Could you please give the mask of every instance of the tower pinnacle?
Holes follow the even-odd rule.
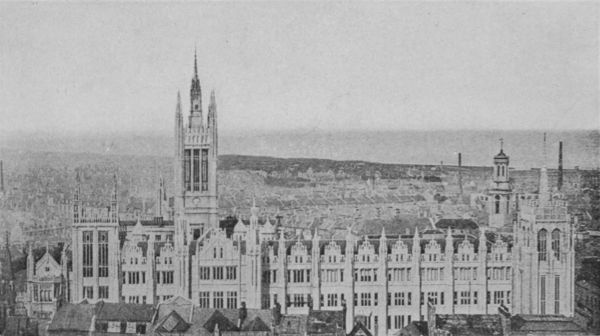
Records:
[[[197,62],[197,51],[195,47],[194,56],[194,78],[198,79]]]

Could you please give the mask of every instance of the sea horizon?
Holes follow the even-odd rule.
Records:
[[[382,163],[435,165],[439,164],[456,165],[458,153],[462,154],[462,164],[466,166],[491,166],[492,156],[499,152],[502,138],[504,152],[511,157],[511,167],[522,169],[536,168],[545,165],[549,167],[558,166],[558,142],[563,140],[563,159],[565,168],[594,169],[600,167],[600,132],[596,130],[393,130],[343,130],[297,129],[293,130],[251,130],[244,132],[221,131],[219,154],[266,156],[282,158],[310,158],[340,160],[357,160]],[[90,134],[53,134],[49,132],[6,134],[0,138],[0,149],[49,152],[64,152],[127,155],[171,156],[173,152],[173,137],[162,132],[118,133],[113,132]],[[543,154],[543,140],[546,132],[546,161]]]

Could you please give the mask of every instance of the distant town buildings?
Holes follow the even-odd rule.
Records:
[[[439,314],[495,314],[502,305],[519,314],[574,316],[574,230],[563,201],[550,191],[545,169],[542,174],[539,192],[535,199],[517,208],[512,206],[517,196],[512,193],[509,177],[508,156],[501,150],[494,158],[494,178],[487,208],[491,227],[495,229],[513,225],[513,242],[499,235],[489,238],[484,227],[440,231],[434,227],[422,233],[417,229],[405,234],[386,234],[385,229],[373,235],[358,236],[350,229],[341,237],[322,237],[318,230],[291,230],[269,220],[259,221],[260,209],[253,203],[248,221],[238,220],[231,233],[221,227],[218,212],[217,165],[218,143],[216,101],[214,91],[210,97],[207,119],[203,118],[201,89],[195,62],[190,94],[190,112],[185,123],[179,94],[175,114],[175,188],[172,205],[162,206],[168,199],[160,188],[157,199],[159,212],[155,218],[122,218],[119,211],[120,203],[117,175],[113,179],[112,191],[106,207],[88,207],[81,200],[81,178],[79,174],[72,204],[72,271],[67,273],[68,292],[57,291],[74,303],[93,304],[108,312],[108,305],[160,305],[189,305],[189,314],[199,314],[205,333],[230,332],[269,333],[275,330],[262,312],[275,307],[283,316],[283,329],[298,314],[308,316],[318,311],[327,314],[343,311],[343,321],[336,325],[351,334],[358,320],[370,334],[381,336],[399,331],[413,322],[428,320],[427,308],[430,303]],[[77,314],[96,314],[94,330],[148,331],[151,322],[143,319],[124,324],[113,315],[99,316],[97,310],[82,308]],[[196,321],[175,308],[158,325],[162,334],[187,333]],[[50,275],[55,287],[58,274],[64,276],[64,269],[47,257],[38,264],[49,269],[37,271],[28,279],[33,295],[31,310],[35,312],[35,293],[45,275]],[[62,318],[53,321],[49,331],[59,333],[70,328],[90,328],[90,323],[73,325]],[[248,311],[240,323],[226,316],[245,307]],[[432,193],[431,200],[444,207],[442,195]],[[243,319],[257,317],[247,331]],[[366,187],[373,190],[377,174]],[[304,178],[311,179],[316,174],[308,170]]]

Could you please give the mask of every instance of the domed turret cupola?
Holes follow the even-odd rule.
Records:
[[[509,157],[504,153],[503,148],[503,139],[500,139],[501,144],[501,148],[499,154],[495,155],[493,161],[494,167],[493,176],[493,180],[496,185],[493,187],[505,190],[510,189],[510,185],[503,185],[509,183]]]
[[[510,183],[509,170],[509,157],[503,150],[503,139],[500,139],[500,151],[493,159],[493,167],[492,186],[489,193],[489,202],[488,206],[489,220],[489,226],[498,228],[511,224],[512,198],[512,188]]]

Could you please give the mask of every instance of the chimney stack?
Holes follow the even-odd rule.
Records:
[[[558,180],[557,185],[558,191],[562,191],[563,181],[563,142],[559,140],[559,147],[558,166]]]

